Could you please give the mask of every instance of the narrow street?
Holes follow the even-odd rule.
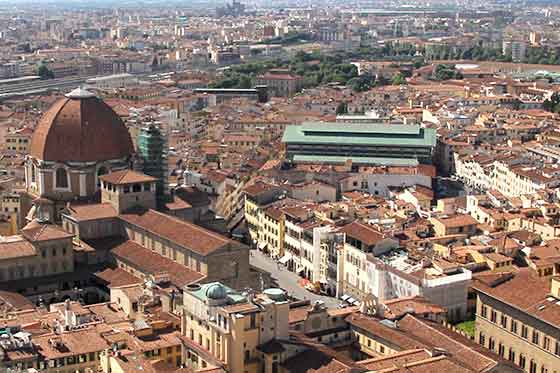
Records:
[[[257,250],[251,250],[250,264],[263,270],[269,272],[280,288],[284,289],[290,296],[302,300],[308,299],[312,301],[320,300],[324,302],[327,307],[336,307],[341,301],[333,297],[324,296],[315,294],[307,290],[300,285],[299,282],[301,278],[296,274],[290,271],[261,252]]]

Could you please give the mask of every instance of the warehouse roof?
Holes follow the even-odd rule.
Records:
[[[429,147],[435,146],[436,137],[435,129],[423,128],[417,125],[399,125],[368,123],[322,123],[304,123],[300,125],[287,126],[285,130],[282,142],[287,143],[335,144],[344,145],[377,145]]]

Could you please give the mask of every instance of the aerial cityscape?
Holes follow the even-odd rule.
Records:
[[[560,1],[462,0],[407,1],[227,0],[160,1],[0,0],[0,373],[397,373],[560,373]]]

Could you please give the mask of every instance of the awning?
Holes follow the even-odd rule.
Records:
[[[360,306],[361,304],[362,303],[358,300],[357,300],[352,303],[352,304],[356,306]]]
[[[346,294],[344,294],[340,299],[344,301],[345,301],[350,298],[350,296]]]
[[[266,242],[262,242],[258,244],[258,248],[259,250],[263,250],[267,245],[267,243]]]
[[[280,258],[279,262],[284,265],[289,261],[292,259],[292,255],[288,253],[286,254],[281,258]]]
[[[347,299],[346,302],[350,304],[353,304],[356,300],[353,298],[351,297]]]

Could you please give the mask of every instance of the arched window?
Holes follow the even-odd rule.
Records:
[[[522,354],[520,354],[519,359],[519,363],[518,365],[522,368],[524,369],[526,364],[526,359],[524,355]]]
[[[31,182],[34,183],[36,182],[36,166],[33,164],[31,164],[30,168],[30,172]]]
[[[529,372],[532,373],[536,373],[537,369],[537,365],[535,361],[533,360],[531,360],[530,363]]]
[[[62,168],[57,168],[56,171],[56,183],[55,181],[56,188],[68,188],[68,180],[67,173],[66,169]]]

